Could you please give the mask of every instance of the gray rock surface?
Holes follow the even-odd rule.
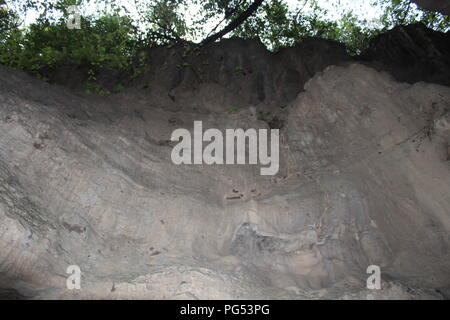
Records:
[[[254,92],[253,87],[228,86],[226,81],[204,81],[197,87],[178,86],[175,101],[156,88],[142,92],[132,88],[106,98],[84,95],[56,85],[52,85],[0,66],[0,288],[24,297],[34,298],[241,299],[314,299],[329,298],[352,299],[436,299],[449,297],[450,279],[450,165],[447,158],[450,133],[450,87],[424,83],[408,84],[396,82],[388,75],[359,64],[331,66],[307,82],[303,91],[282,109],[282,102],[289,100],[283,93],[274,101],[242,98]],[[170,135],[175,128],[192,128],[194,120],[203,120],[204,127],[227,128],[267,128],[276,125],[280,130],[281,166],[277,177],[259,176],[259,166],[174,166],[170,159],[171,146]],[[382,272],[382,291],[366,290],[366,270],[369,265],[380,265]],[[82,290],[66,290],[66,267],[77,264],[82,270]],[[237,113],[226,112],[236,101],[242,103]],[[258,116],[271,111],[271,118]]]

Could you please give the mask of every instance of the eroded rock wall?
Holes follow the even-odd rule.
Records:
[[[284,108],[270,109],[281,121],[280,171],[276,177],[259,176],[259,166],[175,166],[170,159],[171,148],[170,135],[175,128],[192,128],[193,120],[202,120],[205,128],[270,128],[270,123],[257,115],[263,104],[253,105],[247,100],[236,113],[226,112],[232,99],[245,101],[233,85],[226,93],[230,100],[223,99],[224,89],[210,83],[207,89],[179,88],[177,109],[158,99],[158,90],[139,97],[134,88],[106,98],[76,94],[66,88],[47,84],[18,72],[0,67],[0,244],[0,286],[29,297],[64,298],[327,298],[365,298],[366,267],[375,263],[382,267],[384,288],[376,298],[442,298],[450,284],[449,230],[450,226],[450,170],[448,160],[450,92],[448,87],[423,83],[409,84],[398,83],[388,75],[358,64],[330,67],[307,82],[302,93]],[[66,267],[75,264],[83,270],[82,291],[66,291]],[[211,107],[212,97],[216,97],[216,107]],[[207,90],[211,99],[204,99]]]
[[[388,72],[398,81],[411,83],[411,84],[422,81],[450,86],[450,76],[448,71],[450,68],[450,32],[442,33],[427,28],[421,24],[414,24],[406,26],[399,26],[378,36],[372,40],[368,49],[362,52],[358,59],[371,67]]]

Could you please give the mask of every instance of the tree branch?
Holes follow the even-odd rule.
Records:
[[[225,28],[218,32],[208,37],[202,41],[200,45],[204,46],[205,45],[209,43],[213,42],[221,38],[238,27],[240,25],[255,12],[261,6],[264,1],[265,0],[255,0],[245,11],[228,24]]]

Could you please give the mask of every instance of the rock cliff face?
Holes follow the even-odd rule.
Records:
[[[200,49],[189,43],[178,44],[172,47],[154,47],[145,52],[149,59],[145,61],[144,72],[134,79],[110,70],[100,70],[97,78],[102,87],[111,91],[120,81],[134,97],[141,97],[146,103],[153,102],[171,109],[194,108],[198,104],[203,102],[203,108],[215,109],[226,108],[233,104],[237,107],[262,104],[274,107],[284,107],[296,97],[303,89],[304,84],[318,72],[329,66],[353,60],[347,53],[345,46],[336,42],[314,38],[305,39],[298,47],[284,49],[277,53],[269,52],[259,40],[245,40],[233,38],[212,44]],[[72,66],[66,66],[52,71],[45,75],[53,82],[76,89],[82,88],[84,80],[80,70]],[[217,105],[219,90],[222,100],[221,105]],[[191,92],[195,95],[193,99],[186,99]],[[202,97],[203,101],[199,102],[197,97]],[[215,89],[211,95],[210,87]]]
[[[444,33],[437,32],[427,28],[421,24],[413,24],[415,25],[401,26],[397,27],[375,38],[371,43],[369,48],[363,52],[359,58],[370,66],[380,70],[388,71],[399,81],[411,83],[423,81],[450,86],[450,76],[448,71],[450,68],[450,32]]]
[[[426,9],[436,11],[446,15],[450,15],[450,1],[448,0],[413,0],[413,2]]]
[[[301,47],[271,54],[254,41],[228,40],[206,48],[203,52],[183,55],[185,47],[151,51],[150,69],[131,83],[125,91],[106,97],[86,95],[65,87],[49,84],[0,66],[0,270],[0,295],[40,298],[176,298],[225,299],[291,298],[298,299],[341,298],[444,298],[450,295],[450,166],[449,162],[450,116],[450,87],[422,82],[411,84],[398,82],[388,74],[355,62],[338,44],[310,39]],[[171,161],[171,132],[177,128],[192,129],[193,121],[203,121],[204,128],[280,128],[280,172],[275,176],[260,176],[258,166],[176,166]],[[371,265],[381,266],[383,288],[379,291],[366,291],[367,267]],[[66,267],[77,264],[82,270],[82,290],[66,290]]]

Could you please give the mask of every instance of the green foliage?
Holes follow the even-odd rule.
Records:
[[[27,32],[21,37],[17,37],[2,45],[0,49],[0,62],[15,68],[19,68],[29,72],[37,73],[41,70],[53,68],[66,63],[71,63],[95,69],[105,68],[110,69],[126,70],[130,68],[132,59],[135,54],[136,45],[130,36],[133,30],[129,18],[116,16],[104,16],[94,21],[82,20],[82,29],[68,29],[66,23],[62,20],[55,23],[45,22],[32,24]],[[7,62],[11,52],[15,53],[15,61]]]
[[[110,91],[104,89],[101,85],[94,81],[90,80],[85,83],[85,87],[86,93],[94,93],[102,96],[106,96],[110,94],[112,92],[108,92]]]
[[[233,35],[245,38],[259,38],[269,49],[276,50],[283,47],[288,47],[300,42],[307,37],[316,37],[339,41],[346,45],[350,54],[357,55],[368,46],[371,39],[380,33],[396,26],[420,22],[435,30],[445,32],[450,30],[450,18],[437,13],[419,9],[408,0],[380,0],[372,1],[372,5],[381,8],[383,12],[379,19],[373,21],[369,21],[358,18],[351,10],[342,14],[339,20],[329,20],[327,10],[321,7],[318,0],[303,0],[299,10],[294,11],[288,7],[286,2],[282,0],[266,0],[265,4],[261,7],[258,13],[245,21],[240,27],[235,30]],[[335,10],[339,11],[339,4],[335,2]]]
[[[18,66],[18,53],[22,52],[21,44],[24,36],[22,32],[19,28],[19,18],[17,14],[11,10],[6,7],[0,7],[0,63],[7,65],[14,66]]]
[[[2,38],[6,37],[11,31],[18,28],[19,26],[19,18],[18,14],[13,11],[9,9],[5,6],[1,6],[0,9],[0,34]]]
[[[234,72],[237,74],[241,74],[245,75],[246,72],[245,71],[244,67],[240,65],[238,65],[234,67]]]
[[[178,66],[176,67],[181,68],[185,68],[190,67],[190,64],[186,62],[184,62],[176,65]]]
[[[319,5],[317,0],[304,0],[303,6],[296,12],[290,10],[285,1],[279,0],[267,0],[258,13],[258,14],[246,20],[234,33],[235,36],[246,38],[254,38],[258,37],[269,49],[276,50],[294,45],[299,42],[308,37],[316,37],[329,39],[339,41],[345,43],[351,53],[356,54],[360,52],[372,34],[370,29],[364,25],[365,21],[359,21],[357,17],[351,12],[346,13],[339,21],[333,21],[326,18],[328,12]],[[307,3],[310,10],[303,10]]]
[[[121,84],[119,84],[115,86],[112,90],[113,93],[118,93],[123,91],[124,90],[124,86]]]
[[[380,22],[382,27],[382,31],[392,28],[399,25],[405,25],[420,22],[428,27],[438,31],[446,32],[446,31],[450,30],[450,18],[439,13],[426,10],[418,9],[416,5],[412,4],[411,1],[405,0],[374,0],[371,5],[377,5],[383,7],[383,13],[380,18]]]
[[[235,113],[239,111],[239,107],[233,107],[227,110],[226,111],[227,114],[231,114]]]

